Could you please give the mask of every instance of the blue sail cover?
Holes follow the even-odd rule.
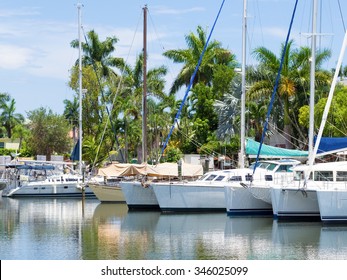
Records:
[[[79,148],[80,142],[78,138],[78,141],[76,143],[70,156],[70,160],[74,161],[78,161],[80,157]]]
[[[322,137],[319,144],[317,152],[317,154],[326,154],[340,151],[347,150],[347,137]],[[316,143],[316,137],[314,137],[314,143]]]
[[[268,145],[262,144],[261,150],[260,151],[259,156],[263,158],[297,158],[308,157],[308,151],[304,151],[288,149],[270,146]],[[260,144],[260,143],[248,138],[247,140],[246,138],[246,153],[249,157],[253,157],[257,156]]]

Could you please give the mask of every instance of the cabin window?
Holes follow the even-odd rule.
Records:
[[[292,168],[291,170],[292,166],[290,165],[280,165],[278,169],[277,168],[276,172],[292,172]]]
[[[245,180],[248,181],[253,181],[253,176],[251,174],[247,174],[245,177]]]
[[[265,181],[272,181],[273,179],[272,175],[265,175]]]
[[[242,181],[242,176],[232,176],[230,179],[230,181]]]
[[[294,172],[294,180],[296,181],[300,181],[305,179],[305,176],[303,171],[298,171]],[[310,176],[311,178],[312,174],[310,174]]]
[[[222,181],[225,177],[226,176],[219,176],[213,181]]]
[[[211,174],[213,175],[211,175],[204,180],[206,181],[211,181],[215,179],[217,175]]]
[[[271,164],[273,163],[269,164],[266,168],[266,169],[271,171],[274,170],[277,165],[275,164]]]
[[[331,171],[316,171],[314,174],[314,179],[317,181],[333,181],[333,172]]]
[[[336,181],[347,181],[347,172],[345,171],[337,171],[336,176]]]

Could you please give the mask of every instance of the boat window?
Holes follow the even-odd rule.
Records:
[[[298,171],[294,172],[294,180],[296,181],[300,181],[305,179],[304,172],[302,171]],[[312,175],[313,174],[310,174],[310,178]]]
[[[314,179],[317,181],[333,181],[333,172],[331,171],[317,171],[315,172],[314,173]]]
[[[226,177],[221,175],[217,177],[214,181],[221,181]]]
[[[205,180],[205,178],[209,176],[209,174],[205,174],[197,180],[201,181]]]
[[[242,181],[242,176],[232,176],[230,179],[230,181]]]
[[[211,181],[215,179],[217,175],[213,174],[212,174],[206,178],[205,181]]]
[[[277,172],[292,172],[292,165],[280,165],[276,171]]]
[[[253,176],[251,174],[247,174],[245,177],[245,180],[248,181],[253,181]]]
[[[272,163],[270,164],[268,164],[266,168],[266,169],[271,171],[274,170],[277,165]]]
[[[265,181],[272,181],[273,179],[272,175],[265,175]]]
[[[347,181],[347,172],[345,171],[337,171],[336,176],[336,181]]]

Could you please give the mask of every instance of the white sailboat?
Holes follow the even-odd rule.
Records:
[[[346,188],[347,180],[346,172],[347,168],[347,162],[345,161],[322,163],[314,163],[320,141],[324,128],[326,119],[330,106],[337,81],[346,45],[347,35],[345,35],[340,55],[324,112],[317,139],[313,150],[311,149],[309,155],[309,164],[300,166],[293,169],[294,176],[293,181],[289,183],[273,187],[271,191],[272,197],[274,215],[278,218],[294,218],[315,217],[324,220],[331,220],[338,219],[337,208],[341,209],[342,195],[340,202],[333,190],[342,190]],[[333,214],[336,209],[336,215]]]
[[[96,196],[88,187],[84,185],[82,173],[82,119],[81,114],[82,76],[81,53],[81,36],[80,32],[81,26],[81,12],[82,4],[77,5],[78,10],[79,30],[79,65],[80,76],[79,80],[80,86],[80,125],[79,129],[80,133],[79,150],[79,173],[75,173],[68,162],[26,161],[16,161],[13,163],[6,166],[7,186],[2,192],[2,196],[7,197],[69,197]]]
[[[244,158],[245,148],[244,150],[245,140],[244,138],[245,130],[244,116],[245,112],[245,69],[246,61],[245,57],[247,24],[246,22],[247,18],[246,0],[244,2],[243,29],[243,46],[242,79],[241,112],[241,149],[239,159],[241,169],[238,169],[240,173],[248,174],[249,179],[240,176],[239,180],[230,181],[224,185],[226,206],[227,215],[261,215],[268,214],[272,215],[272,205],[271,200],[270,187],[279,182],[289,181],[287,179],[292,177],[292,168],[300,163],[300,161],[294,160],[279,160],[263,161],[257,162],[257,169],[252,166],[249,168],[244,168]]]

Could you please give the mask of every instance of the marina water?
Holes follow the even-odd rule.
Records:
[[[231,217],[223,213],[162,213],[158,211],[128,211],[126,204],[101,203],[96,199],[64,199],[28,198],[22,199],[0,198],[0,259],[5,260],[230,260],[347,260],[347,225],[325,224],[319,221],[296,221],[284,222],[275,220],[271,217]]]

